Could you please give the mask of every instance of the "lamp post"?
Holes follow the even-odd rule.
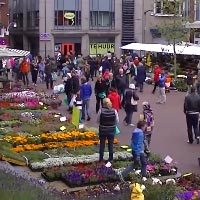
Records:
[[[15,22],[10,22],[7,27],[7,29],[5,29],[5,33],[8,37],[9,35],[9,29],[12,27],[16,28],[17,27],[17,23]]]
[[[143,23],[144,21],[143,26],[143,32],[142,36],[143,34],[142,42],[145,43],[146,43],[146,31],[147,29],[146,18],[147,20],[146,16],[147,18],[147,13],[150,12],[152,13],[154,11],[150,9],[145,11],[144,10],[143,17],[143,21],[144,19]]]

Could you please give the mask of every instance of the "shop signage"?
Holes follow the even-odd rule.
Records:
[[[40,36],[40,41],[50,41],[51,40],[51,36],[50,33],[41,33]]]
[[[64,14],[64,18],[71,20],[75,18],[75,14],[71,12],[67,12]]]
[[[115,49],[115,44],[113,43],[90,43],[90,55],[95,55],[99,54],[104,55],[110,51],[112,53],[114,53]]]

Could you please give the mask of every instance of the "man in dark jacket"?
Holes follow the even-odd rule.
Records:
[[[146,70],[145,66],[141,63],[140,62],[137,68],[137,73],[136,78],[137,86],[141,89],[138,91],[143,92],[143,85],[145,81],[146,77]]]
[[[191,93],[189,94],[185,97],[184,106],[184,112],[186,115],[187,128],[188,134],[188,143],[192,144],[193,142],[193,133],[192,129],[193,127],[195,137],[197,141],[197,144],[199,144],[199,138],[198,123],[200,108],[200,97],[199,95],[195,93],[195,87],[191,87]]]
[[[117,123],[119,123],[119,119],[118,114],[116,110],[112,108],[112,104],[110,100],[111,99],[105,98],[103,101],[103,107],[99,113],[98,114],[97,122],[99,123],[99,135],[100,145],[99,156],[99,160],[100,162],[103,161],[105,145],[107,139],[108,143],[109,157],[108,161],[111,162],[113,159],[113,147],[114,139],[116,128]]]
[[[119,70],[119,73],[116,77],[116,83],[117,89],[122,101],[122,106],[124,106],[124,101],[125,89],[127,88],[128,84],[128,78],[124,73],[123,69],[121,67]]]

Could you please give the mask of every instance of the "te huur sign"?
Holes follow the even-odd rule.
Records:
[[[113,43],[90,43],[90,55],[96,55],[101,54],[99,55],[104,55],[110,51],[112,53],[114,53],[115,48],[115,44]]]

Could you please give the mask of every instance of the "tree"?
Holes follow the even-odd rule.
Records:
[[[184,41],[188,41],[189,31],[185,26],[186,21],[188,21],[183,15],[183,13],[180,13],[184,10],[182,9],[184,1],[184,0],[162,0],[162,4],[163,14],[166,14],[171,16],[161,25],[158,26],[158,28],[161,34],[166,40],[167,42],[173,46],[174,60],[174,76],[176,80],[177,72],[177,62],[176,45],[181,42]]]

